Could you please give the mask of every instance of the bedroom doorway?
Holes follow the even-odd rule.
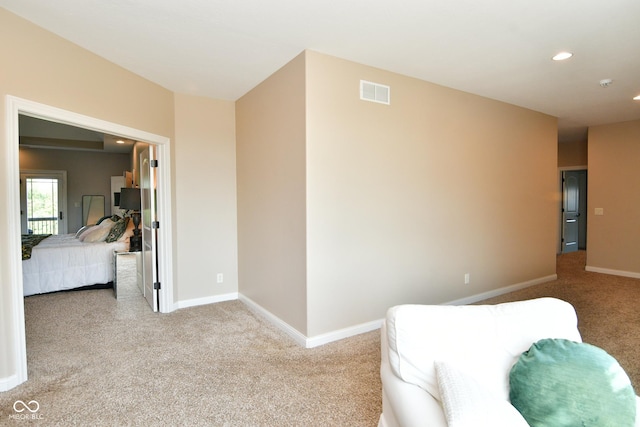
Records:
[[[146,143],[155,147],[158,158],[170,166],[171,162],[170,138],[140,130],[12,96],[6,96],[7,165],[3,172],[6,178],[7,222],[10,230],[16,230],[15,238],[6,239],[6,250],[12,262],[7,264],[5,274],[9,279],[4,294],[11,298],[12,312],[7,315],[11,319],[9,336],[10,348],[5,349],[14,363],[15,372],[9,380],[0,384],[0,391],[9,390],[28,380],[27,363],[21,252],[21,247],[18,232],[21,228],[20,211],[20,189],[17,182],[20,175],[19,160],[19,116],[23,115],[122,137]],[[163,233],[158,246],[158,269],[163,281],[159,294],[160,300],[159,311],[165,313],[172,312],[175,308],[173,301],[173,256],[171,207],[172,203],[171,167],[164,167],[158,169],[157,182],[157,207],[158,217],[162,218],[163,228],[157,232]]]

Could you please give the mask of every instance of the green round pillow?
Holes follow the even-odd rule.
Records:
[[[510,398],[512,405],[516,407],[530,426],[537,427],[547,426],[560,427],[606,427],[631,427],[635,426],[636,408],[636,396],[628,376],[615,359],[603,350],[592,345],[563,339],[543,339],[533,344],[529,350],[522,354],[510,372]]]

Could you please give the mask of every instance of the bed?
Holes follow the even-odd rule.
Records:
[[[111,218],[101,221],[95,225],[81,229],[77,234],[51,235],[46,237],[26,238],[22,240],[40,240],[29,249],[23,243],[23,290],[24,296],[98,286],[103,287],[112,283],[114,278],[114,251],[126,251],[129,247],[129,239],[132,227],[128,218]]]

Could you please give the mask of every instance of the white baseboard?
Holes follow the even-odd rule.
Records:
[[[232,293],[224,294],[206,297],[180,301],[174,304],[174,309],[179,309],[198,306],[227,301],[236,300],[238,299],[238,295],[237,291]]]
[[[603,268],[590,266],[586,266],[585,269],[586,271],[606,274],[626,277],[635,278],[640,278],[640,273],[636,272],[632,272]]]
[[[372,331],[380,328],[384,319],[379,319],[311,337],[308,337],[251,299],[239,293],[231,293],[222,295],[183,301],[176,303],[176,308],[184,308],[238,299],[256,314],[260,316],[292,338],[298,344],[306,348],[312,348],[353,336]],[[558,275],[554,274],[482,293],[445,303],[442,305],[463,305],[473,303],[504,294],[551,281],[556,280]]]
[[[334,331],[308,338],[307,339],[306,348],[312,348],[350,337],[375,330],[380,328],[383,322],[383,319],[380,319]]]
[[[265,319],[270,323],[291,337],[295,342],[304,347],[306,346],[307,337],[296,329],[249,298],[241,294],[240,293],[239,298],[245,305],[255,313]]]
[[[557,280],[557,274],[547,276],[543,277],[493,290],[456,300],[444,303],[443,305],[462,305],[471,304],[480,301],[498,296],[515,291],[540,284],[555,280]]]
[[[276,327],[291,337],[298,344],[306,348],[312,348],[353,336],[374,330],[380,328],[383,320],[381,319],[327,333],[312,337],[308,337],[249,298],[240,294],[239,299],[249,307],[254,312],[264,318]]]
[[[0,380],[0,392],[4,392],[12,389],[16,387],[23,382],[19,380],[18,376],[14,374],[8,377],[2,378]]]

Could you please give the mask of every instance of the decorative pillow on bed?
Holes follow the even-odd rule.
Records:
[[[84,226],[78,233],[77,237],[80,241],[84,241],[85,238],[91,231],[100,226],[93,225],[91,226]]]
[[[108,219],[109,219],[115,223],[116,222],[121,219],[121,217],[115,214],[110,216],[105,216],[99,219],[96,223],[96,225],[99,225],[104,221]]]
[[[86,243],[91,243],[100,242],[104,242],[111,229],[111,227],[96,226],[86,235],[82,241]]]
[[[119,219],[111,229],[106,237],[105,242],[110,243],[114,242],[119,240],[126,230],[130,219],[129,217]]]
[[[133,236],[134,225],[132,220],[129,220],[126,228],[123,234],[122,234],[118,240],[120,242],[128,242],[130,237]]]
[[[105,240],[108,234],[111,229],[115,224],[111,219],[105,219],[100,225],[90,226],[78,237],[80,241],[90,243],[97,242],[101,242]]]
[[[589,344],[560,339],[543,339],[533,344],[529,350],[522,354],[510,372],[510,400],[531,426],[554,426],[563,427],[584,426],[613,427],[634,426],[636,414],[636,397],[628,376],[614,358],[601,349]]]
[[[80,237],[90,226],[83,226],[76,232],[75,237],[76,238],[80,238]]]

